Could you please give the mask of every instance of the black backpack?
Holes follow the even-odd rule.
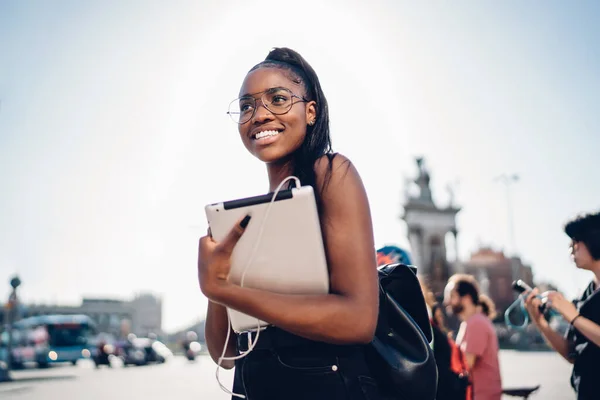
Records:
[[[373,376],[377,381],[384,396],[400,400],[434,400],[436,396],[438,372],[431,344],[433,336],[426,304],[416,273],[416,267],[399,264],[388,264],[378,268],[380,295],[379,313],[375,337],[367,348],[367,359]]]

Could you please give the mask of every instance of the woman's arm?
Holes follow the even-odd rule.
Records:
[[[578,331],[597,346],[600,346],[600,326],[594,322],[580,314],[574,304],[566,299],[560,292],[550,292],[547,294],[548,300],[548,304],[562,315],[564,319],[573,325]]]
[[[596,345],[600,347],[600,326],[592,321],[582,316],[578,316],[573,323],[573,325],[579,332]]]
[[[539,291],[535,287],[530,294],[526,297],[525,304],[531,320],[541,333],[547,344],[560,354],[564,359],[570,363],[573,363],[573,359],[571,359],[569,355],[570,351],[570,343],[560,334],[552,329],[539,309],[541,302],[537,296]]]
[[[219,304],[209,301],[207,309],[207,314],[205,322],[205,338],[209,353],[214,362],[217,363],[222,354],[228,329],[231,329],[229,323],[226,308]],[[236,355],[236,350],[235,333],[231,331],[225,357],[232,357]],[[226,369],[230,369],[234,367],[234,361],[230,360],[223,360],[221,366]]]
[[[279,294],[232,284],[219,273],[221,279],[210,279],[202,285],[204,294],[215,302],[253,316],[288,331],[310,339],[333,343],[367,343],[371,341],[375,330],[378,313],[378,285],[371,215],[365,189],[358,173],[352,164],[345,157],[337,155],[331,162],[332,173],[329,183],[321,193],[322,205],[321,223],[327,254],[331,286],[331,293],[327,295],[297,295]],[[317,187],[322,188],[330,160],[324,157],[316,163]],[[206,265],[206,270],[220,268],[213,265]],[[237,227],[240,236],[244,229]]]
[[[544,322],[535,325],[539,328],[538,329],[544,338],[547,344],[550,346],[558,353],[568,362],[572,364],[574,361],[569,355],[570,344],[561,334],[555,331],[550,327],[548,323],[544,321]]]

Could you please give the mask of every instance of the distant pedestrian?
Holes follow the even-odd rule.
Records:
[[[500,400],[502,395],[502,386],[498,354],[499,346],[497,335],[491,321],[478,309],[479,303],[479,288],[476,280],[470,275],[458,274],[451,277],[445,289],[445,297],[444,302],[452,312],[462,321],[457,335],[456,342],[460,349],[464,352],[473,386],[474,400]]]

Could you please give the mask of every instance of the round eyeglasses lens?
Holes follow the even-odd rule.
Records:
[[[287,89],[283,88],[274,88],[265,92],[261,97],[262,102],[269,111],[276,115],[280,115],[289,112],[293,104],[292,99],[293,95],[292,92]]]
[[[228,111],[228,115],[232,118],[233,121],[241,125],[251,119],[254,113],[255,105],[255,99],[249,96],[236,99],[230,103]]]

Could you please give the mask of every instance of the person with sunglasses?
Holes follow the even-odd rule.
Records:
[[[564,336],[553,330],[540,310],[541,301],[538,295],[539,291],[536,287],[528,295],[526,299],[527,310],[533,322],[544,337],[548,344],[566,360],[574,365],[571,376],[571,384],[577,395],[577,400],[590,400],[600,398],[596,380],[598,375],[597,370],[600,365],[600,284],[600,212],[578,217],[566,224],[564,230],[571,240],[571,254],[576,267],[593,273],[593,278],[580,297],[572,302],[568,301],[560,292],[548,292],[546,305],[559,312],[565,320],[570,324]]]
[[[301,55],[289,48],[275,48],[246,74],[238,97],[230,104],[228,114],[237,125],[241,140],[246,149],[266,166],[270,191],[274,191],[286,176],[295,175],[303,185],[310,185],[314,188],[326,251],[330,278],[330,292],[326,295],[291,295],[274,293],[240,286],[228,281],[229,256],[233,247],[251,220],[245,219],[233,229],[228,240],[216,243],[209,234],[200,239],[198,268],[201,291],[209,299],[205,331],[207,346],[212,359],[218,363],[225,345],[228,358],[248,349],[248,335],[230,332],[231,341],[224,344],[229,328],[226,307],[236,309],[270,324],[259,336],[258,343],[248,355],[234,362],[226,361],[221,365],[234,369],[233,394],[240,394],[250,400],[313,399],[381,399],[378,387],[372,376],[365,358],[365,347],[374,337],[378,314],[378,281],[372,223],[367,195],[358,171],[347,158],[332,151],[330,134],[328,105],[315,71]]]

